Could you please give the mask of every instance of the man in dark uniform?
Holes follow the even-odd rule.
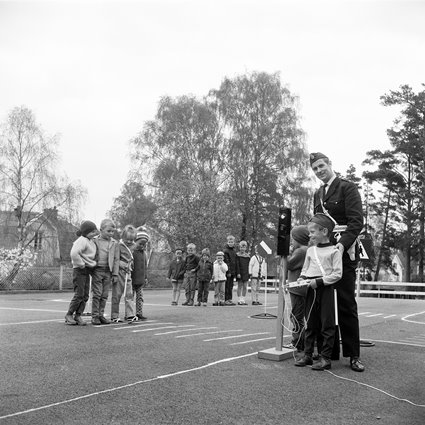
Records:
[[[315,174],[324,184],[314,193],[314,213],[323,213],[328,214],[335,220],[338,225],[345,225],[347,229],[340,233],[340,239],[333,238],[333,242],[343,255],[343,274],[341,280],[335,284],[337,295],[339,328],[341,333],[343,356],[350,357],[350,363],[351,369],[357,372],[363,372],[365,368],[360,359],[360,343],[357,304],[355,297],[356,269],[359,258],[358,250],[355,242],[363,227],[363,215],[361,198],[357,186],[353,183],[336,176],[332,169],[332,165],[328,157],[321,153],[311,153],[310,158],[310,165]]]

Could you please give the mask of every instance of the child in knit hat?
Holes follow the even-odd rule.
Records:
[[[214,297],[214,301],[213,306],[225,306],[225,289],[226,275],[228,271],[228,267],[224,260],[224,252],[218,251],[216,254],[216,259],[213,265],[213,274],[212,278],[214,282],[214,291],[215,289]]]
[[[213,264],[210,260],[210,251],[207,247],[201,251],[201,258],[196,269],[197,270],[198,290],[197,306],[201,306],[201,304],[205,307],[207,306],[209,290],[209,286],[212,280],[213,268]]]
[[[298,288],[289,288],[291,304],[291,321],[293,325],[292,334],[292,342],[283,346],[286,348],[292,349],[296,348],[298,352],[302,352],[304,349],[304,331],[305,325],[304,321],[305,299],[307,291],[306,285]],[[296,282],[300,275],[302,267],[303,266],[309,242],[309,232],[306,225],[301,225],[293,228],[291,232],[292,248],[291,254],[288,258],[288,283]]]
[[[89,297],[90,279],[93,269],[96,265],[95,257],[96,255],[96,246],[93,241],[93,237],[97,235],[98,231],[96,225],[90,221],[85,221],[81,223],[80,228],[77,232],[78,239],[73,244],[70,255],[73,266],[73,276],[74,296],[70,303],[65,319],[65,323],[69,325],[78,325],[82,326],[86,325],[81,316],[83,313]]]
[[[312,370],[320,370],[331,369],[331,359],[335,336],[335,312],[333,284],[337,283],[342,278],[342,256],[340,250],[330,242],[330,237],[335,224],[331,218],[324,214],[318,212],[308,223],[310,241],[313,245],[307,249],[305,261],[298,282],[307,284],[306,303],[305,307],[307,326],[305,330],[305,342],[304,357],[295,361],[296,366],[312,365]],[[321,356],[319,362],[313,364],[313,354],[314,344],[317,337],[322,339]]]

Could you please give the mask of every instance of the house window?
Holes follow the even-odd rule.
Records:
[[[37,251],[41,250],[42,246],[42,233],[37,231],[34,236],[34,250]]]

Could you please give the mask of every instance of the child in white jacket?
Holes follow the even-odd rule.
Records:
[[[216,255],[216,260],[213,265],[213,277],[215,292],[214,297],[214,301],[213,306],[224,306],[224,298],[225,288],[226,274],[228,270],[228,267],[226,263],[224,263],[224,253],[220,250]]]
[[[258,254],[257,246],[255,246],[255,255],[251,257],[249,264],[249,274],[251,282],[251,293],[252,305],[263,305],[259,300],[259,293],[261,282],[267,275],[267,265],[263,257]]]

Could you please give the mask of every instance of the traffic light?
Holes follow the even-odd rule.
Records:
[[[289,255],[290,238],[291,224],[291,208],[280,207],[279,209],[278,232],[277,231],[278,240],[277,251],[277,255],[281,256],[285,256]]]

